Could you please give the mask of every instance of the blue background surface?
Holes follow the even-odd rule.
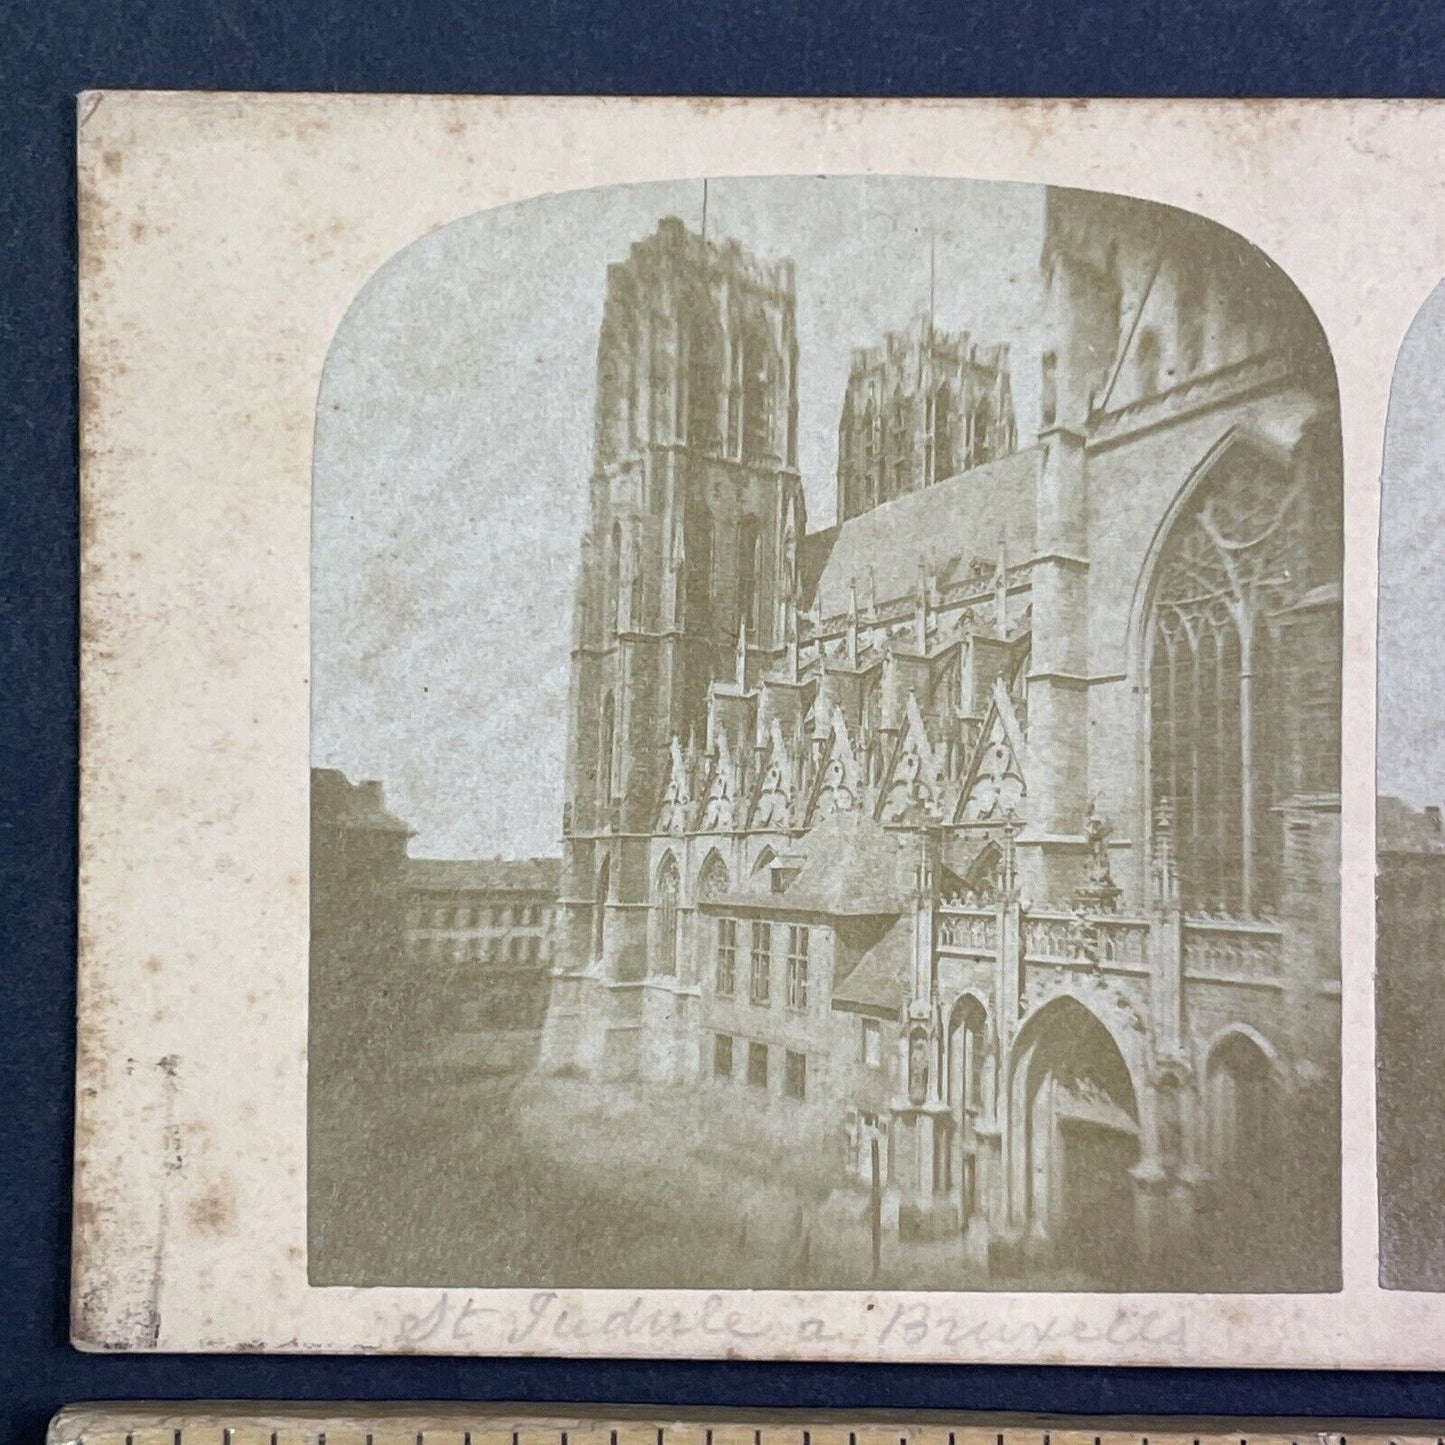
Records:
[[[1445,1377],[1355,1374],[396,1359],[80,1356],[66,1344],[74,942],[77,525],[73,93],[87,87],[523,92],[862,95],[1439,95],[1445,92],[1445,9],[1435,0],[1219,0],[982,0],[952,4],[824,0],[691,4],[686,0],[415,0],[283,0],[271,5],[177,0],[129,4],[0,0],[0,647],[0,879],[0,1103],[4,1116],[0,1165],[0,1443],[38,1440],[52,1411],[77,1398],[469,1399],[710,1405],[1123,1412],[1445,1415]]]

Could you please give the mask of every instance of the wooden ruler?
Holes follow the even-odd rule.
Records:
[[[1445,1424],[1432,1422],[1150,1417],[1111,1418],[954,1415],[938,1412],[868,1413],[747,1410],[673,1414],[654,1408],[643,1409],[513,1406],[183,1404],[76,1405],[61,1412],[51,1424],[47,1445],[1445,1445]]]

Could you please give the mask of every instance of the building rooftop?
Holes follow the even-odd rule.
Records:
[[[879,605],[912,595],[920,581],[920,560],[932,566],[940,590],[965,579],[975,559],[995,560],[1002,540],[1010,565],[1030,559],[1034,552],[1036,480],[1042,452],[1032,446],[879,505],[831,528],[807,535],[801,550],[802,580],[809,607],[816,600],[825,618],[848,611],[851,585],[856,582],[859,612],[869,604],[872,571],[872,595]]]
[[[891,915],[906,909],[911,893],[914,859],[899,835],[888,832],[868,814],[855,811],[830,815],[797,842],[788,856],[774,861],[779,867],[759,869],[745,884],[717,900],[712,906],[838,917]]]
[[[913,920],[910,913],[898,918],[881,939],[865,952],[855,967],[842,978],[834,981],[833,1006],[848,1010],[884,1013],[891,1017],[898,1017],[911,998],[913,982]]]
[[[313,812],[334,826],[403,834],[410,837],[414,829],[386,809],[383,782],[376,780],[364,780],[353,784],[340,769],[312,768],[311,773],[311,792]]]
[[[544,893],[554,897],[559,891],[561,859],[557,858],[504,859],[500,858],[462,859],[408,858],[407,863],[407,883],[413,890],[432,892]]]
[[[1441,815],[1438,807],[1418,811],[1397,797],[1383,794],[1377,798],[1376,845],[1377,853],[1445,853],[1445,833],[1442,829]]]
[[[850,383],[892,363],[914,359],[920,351],[932,350],[935,355],[956,365],[968,364],[985,371],[998,369],[1007,362],[1008,350],[1006,344],[977,342],[967,330],[949,331],[935,325],[928,311],[916,312],[907,325],[889,330],[875,344],[853,348],[850,357]]]

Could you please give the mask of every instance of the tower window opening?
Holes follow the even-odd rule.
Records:
[[[739,524],[737,566],[737,626],[747,626],[750,635],[757,637],[759,630],[758,610],[760,571],[760,529],[758,519],[749,515]]]

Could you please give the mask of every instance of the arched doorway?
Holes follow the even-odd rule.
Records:
[[[1275,1145],[1273,1083],[1271,1063],[1258,1042],[1237,1030],[1226,1035],[1211,1052],[1207,1069],[1209,1135],[1212,1172],[1219,1178],[1235,1182],[1267,1165]]]
[[[1139,1156],[1138,1108],[1129,1069],[1111,1033],[1087,1007],[1067,995],[1044,1006],[1026,1024],[1016,1049],[1010,1103],[1015,1208],[1025,1224],[1031,1248],[1057,1266],[1115,1288],[1128,1277],[1134,1255],[1133,1167]]]
[[[958,1200],[960,1227],[966,1227],[981,1205],[977,1197],[977,1153],[976,1124],[984,1102],[987,1016],[983,1004],[974,996],[966,993],[956,1001],[949,1015],[947,1054],[947,1097],[953,1124],[953,1142],[947,1156],[950,1177],[945,1181],[949,1193]]]
[[[1232,1030],[1219,1040],[1209,1054],[1205,1072],[1206,1135],[1212,1181],[1206,1227],[1213,1273],[1223,1286],[1258,1277],[1261,1269],[1268,1269],[1280,1245],[1281,1199],[1289,1184],[1281,1177],[1283,1161],[1279,1119],[1280,1099],[1272,1062],[1258,1041],[1241,1030]]]

